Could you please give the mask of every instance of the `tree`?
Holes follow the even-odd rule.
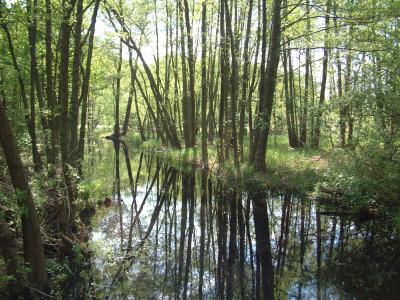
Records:
[[[201,30],[202,38],[202,54],[201,61],[202,67],[201,65],[202,77],[202,87],[201,118],[201,135],[202,155],[203,165],[208,167],[208,155],[207,142],[208,138],[207,131],[207,98],[208,94],[207,87],[207,68],[206,64],[207,54],[207,27],[206,29],[207,23],[207,8],[205,2],[203,2],[202,7],[202,26]]]
[[[25,261],[31,269],[30,276],[30,280],[40,291],[47,291],[48,287],[48,280],[46,266],[46,262],[43,247],[38,218],[35,205],[27,177],[13,133],[6,115],[5,109],[2,101],[0,101],[0,140],[7,163],[8,168],[19,206],[23,212],[21,215],[23,239],[24,255]]]
[[[319,100],[317,112],[315,128],[314,133],[312,139],[311,145],[314,149],[319,147],[322,116],[322,112],[323,106],[325,99],[325,95],[327,78],[328,56],[328,33],[327,31],[329,27],[330,19],[330,13],[331,1],[327,0],[326,5],[325,28],[324,53],[323,51],[323,63],[322,72],[321,87]]]
[[[277,71],[279,62],[281,43],[281,0],[274,0],[271,37],[270,39],[268,60],[265,69],[261,69],[260,88],[260,96],[258,108],[257,125],[254,134],[255,135],[252,153],[254,153],[254,157],[252,157],[250,162],[254,165],[256,169],[263,170],[267,169],[265,160],[271,117],[276,81]],[[265,12],[266,6],[265,0],[263,0],[263,43],[262,50],[265,55],[266,49],[266,27],[268,26],[266,20]]]

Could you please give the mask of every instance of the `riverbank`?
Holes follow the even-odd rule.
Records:
[[[267,189],[275,189],[294,191],[307,193],[312,191],[314,186],[322,179],[324,174],[329,167],[328,154],[323,151],[319,151],[308,148],[301,148],[295,149],[287,146],[287,138],[282,136],[273,138],[267,151],[267,171],[261,172],[256,170],[246,162],[241,163],[241,176],[238,178],[235,174],[232,157],[222,164],[218,164],[216,147],[213,143],[208,145],[208,154],[209,158],[208,169],[209,172],[225,180],[234,180],[241,185],[264,187]],[[175,149],[165,148],[156,141],[152,140],[142,144],[141,148],[146,152],[150,152],[167,161],[175,167],[183,171],[194,167],[199,168],[203,168],[203,163],[201,159],[201,151],[198,147],[189,149],[183,149],[179,150]],[[244,150],[244,158],[248,156],[247,146]]]
[[[287,136],[273,136],[269,143],[267,153],[267,171],[263,172],[258,171],[246,163],[241,163],[241,176],[236,178],[232,158],[218,165],[216,147],[213,143],[208,145],[209,165],[209,172],[224,180],[234,181],[245,188],[263,188],[273,190],[285,190],[289,192],[301,193],[319,199],[324,204],[330,206],[333,210],[357,213],[361,211],[379,212],[373,215],[384,215],[390,217],[400,228],[400,207],[399,203],[400,185],[396,162],[388,159],[378,146],[367,151],[363,149],[358,150],[334,148],[327,144],[322,145],[321,150],[317,150],[306,147],[295,149],[288,147]],[[158,141],[150,140],[139,146],[144,152],[151,152],[180,170],[189,170],[194,167],[202,169],[201,152],[200,147],[178,150],[163,147]],[[244,158],[248,156],[248,149],[244,148]]]

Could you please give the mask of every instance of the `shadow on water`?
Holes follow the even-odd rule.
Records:
[[[400,278],[399,245],[399,234],[392,228],[390,222],[358,224],[344,217],[327,215],[323,208],[312,200],[300,195],[262,190],[252,191],[242,191],[232,183],[211,177],[206,172],[193,170],[182,173],[154,156],[130,152],[124,145],[116,145],[113,158],[103,155],[96,163],[100,171],[107,160],[114,159],[113,185],[103,185],[113,196],[113,206],[99,210],[93,220],[92,249],[92,296],[97,298],[122,299],[274,299],[395,299],[395,292]]]

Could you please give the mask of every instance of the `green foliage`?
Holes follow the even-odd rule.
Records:
[[[59,261],[55,259],[49,259],[47,262],[48,271],[53,293],[56,297],[69,298],[75,295],[80,295],[86,298],[88,294],[85,290],[88,284],[90,273],[90,263],[82,254],[82,247],[78,244],[75,243],[69,256]]]
[[[324,175],[324,179],[323,184],[344,193],[347,200],[352,206],[358,207],[368,205],[376,207],[391,207],[391,213],[399,212],[397,204],[399,193],[400,179],[398,175],[398,171],[400,167],[400,162],[390,157],[389,153],[380,144],[370,144],[363,149],[358,149],[355,151],[347,150],[338,151],[331,155],[331,166]]]

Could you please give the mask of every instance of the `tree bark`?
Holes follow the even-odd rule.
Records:
[[[258,126],[256,130],[254,150],[255,157],[254,158],[253,165],[259,170],[266,170],[266,164],[265,160],[270,124],[272,110],[276,83],[277,70],[278,68],[280,54],[281,34],[281,8],[282,0],[275,0],[273,8],[272,27],[268,60],[265,72],[262,71],[262,75],[260,79],[260,94],[258,118],[262,124],[262,126]],[[262,26],[267,27],[266,22]],[[264,45],[266,42],[262,41]]]
[[[81,55],[81,36],[83,17],[83,0],[77,0],[76,9],[75,31],[74,44],[74,49],[72,69],[72,76],[71,91],[69,120],[70,124],[70,142],[69,146],[70,158],[69,160],[71,165],[74,167],[78,167],[78,146],[79,148],[78,139],[78,127],[79,105],[80,79]],[[82,126],[86,126],[83,123]]]
[[[65,1],[63,6],[64,12],[60,27],[60,49],[59,76],[59,90],[58,100],[60,107],[60,122],[59,126],[60,130],[60,145],[63,175],[67,190],[68,197],[71,205],[75,199],[75,193],[69,165],[69,135],[70,131],[69,116],[69,67],[70,45],[70,18],[74,1],[75,0]],[[69,228],[65,228],[65,231],[68,232]]]
[[[20,153],[13,134],[8,120],[6,116],[4,107],[2,101],[0,101],[0,139],[11,177],[12,183],[16,194],[18,205],[24,213],[21,216],[23,238],[24,256],[26,262],[31,269],[30,276],[30,281],[40,290],[45,292],[48,288],[48,281],[46,267],[46,262],[43,247],[38,218],[33,198],[26,173],[19,153]]]
[[[188,61],[187,59],[189,70],[189,76],[190,106],[190,120],[191,124],[190,141],[190,147],[194,147],[196,143],[196,135],[197,127],[196,116],[195,83],[195,64],[193,52],[193,41],[192,30],[190,22],[188,0],[183,0],[184,7],[184,11],[186,27],[187,42],[188,54]],[[184,49],[181,51],[185,51]]]
[[[81,101],[82,103],[81,113],[79,141],[78,152],[79,168],[82,169],[82,165],[84,157],[84,153],[86,132],[86,128],[88,108],[89,86],[91,74],[91,66],[93,53],[94,41],[95,28],[100,2],[102,0],[95,0],[93,12],[91,20],[89,37],[88,42],[87,56],[85,70],[85,74],[83,78],[82,85]]]
[[[249,82],[250,55],[249,50],[249,43],[251,32],[251,25],[253,4],[253,0],[250,0],[248,4],[248,13],[247,18],[245,39],[244,43],[243,58],[244,63],[243,64],[242,89],[242,94],[239,105],[239,123],[238,146],[238,152],[241,163],[244,159],[243,151],[244,153],[244,147],[243,142],[245,127],[245,116],[247,95]]]
[[[238,148],[237,125],[236,115],[237,111],[238,94],[239,78],[238,55],[238,51],[239,53],[236,37],[233,30],[231,13],[229,9],[227,0],[224,0],[225,6],[226,20],[230,43],[231,57],[231,88],[230,86],[231,94],[231,126],[232,130],[231,143],[233,145],[234,161],[235,169],[237,174],[239,174],[240,170]]]
[[[46,87],[47,107],[49,110],[49,114],[48,123],[50,131],[50,147],[51,149],[50,154],[47,158],[48,164],[53,165],[55,164],[57,155],[57,150],[56,146],[58,138],[57,136],[55,118],[57,102],[56,97],[56,93],[54,89],[53,72],[53,61],[52,38],[52,13],[51,0],[46,0],[45,7],[46,5],[46,19],[45,30],[46,60]]]
[[[201,66],[202,79],[201,86],[202,93],[201,112],[201,123],[202,131],[201,135],[202,155],[203,166],[207,168],[208,166],[208,152],[207,141],[208,137],[207,126],[207,97],[208,93],[207,88],[207,68],[206,64],[207,54],[207,31],[206,27],[207,17],[207,9],[206,4],[207,3],[203,2],[202,7],[202,25],[201,29],[202,37],[202,43]]]
[[[311,145],[314,148],[319,148],[320,139],[320,135],[322,119],[322,111],[323,105],[325,101],[325,95],[327,78],[328,56],[328,30],[330,21],[330,17],[329,17],[331,5],[331,0],[327,0],[326,4],[325,27],[325,33],[324,48],[323,61],[322,72],[321,87],[319,100],[317,113],[316,120],[315,128]]]
[[[117,73],[115,83],[115,115],[114,136],[114,141],[118,141],[118,140],[120,136],[120,119],[119,121],[120,115],[120,97],[121,85],[121,81],[122,73],[121,75],[122,63],[122,39],[120,39],[117,66]]]

